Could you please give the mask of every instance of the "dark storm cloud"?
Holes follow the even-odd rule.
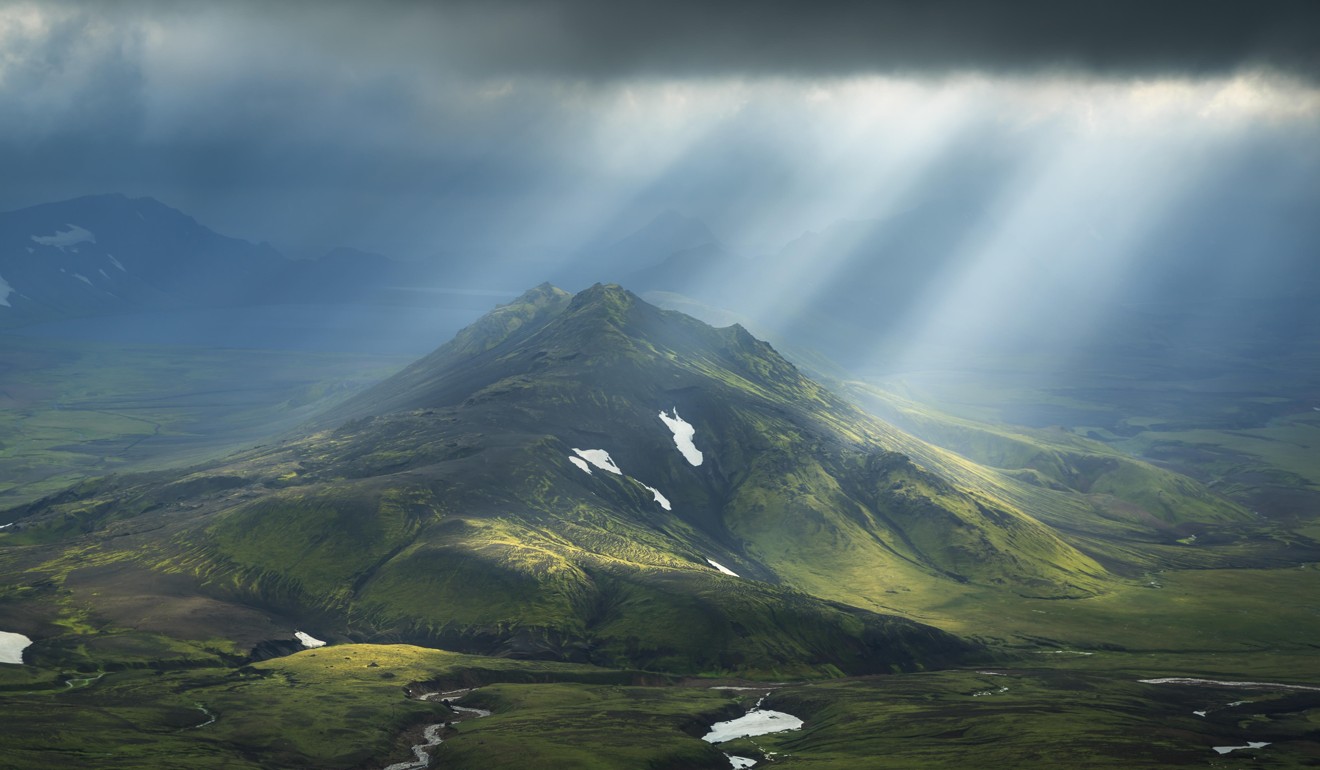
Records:
[[[603,77],[625,74],[850,74],[859,72],[970,69],[1016,72],[1061,67],[1111,74],[1155,73],[1218,74],[1243,66],[1267,66],[1313,77],[1320,68],[1320,4],[1307,0],[1244,2],[1237,0],[1031,0],[928,0],[905,2],[874,2],[765,0],[725,2],[618,3],[607,0],[563,0],[544,3],[465,3],[446,5],[436,18],[462,34],[446,38],[459,46],[461,61],[510,73],[541,71]]]
[[[749,222],[766,218],[759,192],[789,187],[780,206],[794,212],[839,186],[820,169],[838,143],[839,124],[866,125],[871,106],[883,103],[893,116],[922,110],[944,73],[1070,74],[1231,76],[1241,69],[1270,68],[1301,76],[1301,91],[1314,90],[1318,3],[1058,2],[1003,3],[941,0],[901,3],[676,2],[640,3],[561,0],[522,2],[164,2],[159,0],[0,2],[0,209],[101,191],[157,196],[232,234],[313,250],[342,243],[399,254],[426,255],[442,241],[545,234],[523,223],[538,218],[566,244],[580,235],[562,222],[608,220],[623,200],[649,213],[668,207],[737,201]],[[816,84],[869,74],[917,74],[934,85],[929,93],[906,101],[887,91],[838,93],[831,107],[805,99]],[[1295,83],[1264,97],[1272,111],[1290,102]],[[970,105],[960,131],[980,139],[982,126]],[[880,130],[859,143],[861,158],[890,138]],[[829,167],[844,177],[859,165],[835,161]],[[1026,102],[1011,117],[1042,109]]]
[[[559,76],[601,78],[648,76],[757,75],[829,75],[969,69],[1018,72],[1061,67],[1114,75],[1145,73],[1219,74],[1244,66],[1267,66],[1314,78],[1320,71],[1320,4],[1310,0],[911,0],[671,0],[667,3],[608,0],[498,0],[345,2],[341,0],[211,3],[128,0],[121,2],[50,3],[57,7],[80,9],[93,16],[143,15],[215,25],[228,17],[244,17],[258,33],[246,45],[258,50],[262,36],[325,47],[346,57],[367,56],[411,62],[473,76]]]

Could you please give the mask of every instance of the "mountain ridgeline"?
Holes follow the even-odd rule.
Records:
[[[453,649],[685,672],[882,672],[950,663],[979,654],[977,645],[889,611],[901,593],[971,583],[1033,597],[1083,597],[1106,589],[1107,569],[1011,502],[938,477],[896,450],[895,430],[827,391],[738,325],[720,329],[648,304],[619,286],[596,285],[574,296],[544,284],[488,314],[430,355],[325,414],[299,435],[183,474],[105,479],[28,506],[11,537],[78,555],[58,577],[104,596],[169,583],[153,612],[176,635],[254,643],[266,629],[242,620],[258,609],[313,628],[330,640],[405,641]],[[203,623],[184,601],[194,591],[217,607]],[[107,623],[128,621],[118,602],[102,600]]]
[[[362,302],[393,286],[431,284],[436,270],[350,249],[336,249],[316,260],[290,260],[268,244],[257,244],[217,233],[186,214],[153,199],[110,194],[88,196],[0,213],[0,328],[18,327],[50,320],[181,309],[240,307],[265,304]]]

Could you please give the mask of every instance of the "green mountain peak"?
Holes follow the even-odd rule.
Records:
[[[95,485],[33,507],[33,519],[57,522],[77,515],[91,533],[115,527],[118,569],[185,580],[238,615],[255,605],[316,622],[324,634],[367,641],[408,641],[477,652],[560,658],[679,671],[792,670],[888,671],[959,659],[975,646],[932,628],[888,615],[886,593],[971,582],[1039,596],[1082,596],[1104,585],[1105,571],[1046,527],[1007,503],[955,485],[893,451],[892,430],[807,378],[768,345],[736,326],[718,330],[683,314],[654,307],[617,285],[596,285],[573,296],[544,284],[493,310],[427,356],[312,423],[301,437],[179,475]]]

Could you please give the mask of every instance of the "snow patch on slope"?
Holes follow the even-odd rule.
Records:
[[[707,557],[706,560],[712,567],[725,574],[736,577],[740,577],[739,575],[723,565]]]
[[[1247,745],[1239,746],[1217,746],[1213,747],[1214,751],[1221,755],[1227,754],[1239,750],[1263,748],[1272,744],[1268,742],[1256,741],[1249,741]]]
[[[618,475],[623,475],[622,472],[612,459],[606,450],[598,449],[586,449],[586,450],[574,448],[573,452],[596,467]]]
[[[659,412],[659,417],[671,431],[677,448],[689,463],[694,466],[700,466],[703,461],[703,453],[696,448],[693,440],[695,435],[695,428],[680,417],[675,406],[672,417],[663,411]]]
[[[325,646],[326,642],[315,638],[305,632],[299,631],[295,631],[295,636],[300,642],[304,648],[317,648]]]
[[[617,465],[606,450],[598,449],[589,449],[585,450],[574,448],[575,456],[569,456],[569,460],[579,468],[590,475],[592,473],[591,466],[628,478]],[[655,501],[667,511],[672,511],[671,503],[659,490],[636,479],[631,479],[652,493]]]
[[[653,494],[655,501],[661,505],[666,511],[672,511],[672,507],[670,501],[661,493],[653,487],[642,483],[642,486],[649,490]]]
[[[66,225],[70,229],[62,231],[58,230],[53,234],[48,236],[31,235],[31,240],[41,245],[64,249],[79,243],[96,241],[93,233],[77,225],[71,223]]]
[[[740,738],[801,729],[804,721],[788,713],[755,708],[736,720],[715,723],[703,740],[710,743],[720,743]]]
[[[33,643],[26,635],[14,632],[0,632],[0,664],[16,664],[21,665],[23,661],[22,656],[23,650]]]

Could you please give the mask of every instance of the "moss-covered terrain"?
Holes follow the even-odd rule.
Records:
[[[265,441],[408,364],[402,356],[93,343],[0,333],[0,509],[25,504],[85,480],[116,473],[187,467]]]
[[[452,767],[723,767],[728,760],[699,737],[708,725],[750,706],[752,690],[710,690],[719,680],[773,684],[769,703],[808,720],[801,732],[739,743],[733,753],[807,767],[949,766],[974,761],[977,748],[994,743],[982,766],[1204,765],[1206,742],[1243,739],[1292,746],[1259,755],[1284,767],[1314,754],[1313,704],[1297,691],[1272,691],[1269,711],[1232,722],[1182,715],[1186,691],[1136,684],[1137,673],[1271,677],[1269,681],[1313,682],[1310,640],[1320,636],[1320,610],[1307,600],[1320,557],[1309,519],[1267,520],[1201,482],[1078,435],[1008,428],[934,409],[869,384],[839,383],[885,421],[834,394],[737,326],[719,330],[647,304],[619,287],[598,286],[574,296],[543,285],[489,315],[434,353],[267,444],[186,469],[95,478],[8,512],[15,524],[0,531],[0,629],[33,637],[23,666],[0,666],[0,687],[19,713],[3,743],[27,767],[380,767],[406,758],[423,725],[453,721],[453,712],[417,694],[478,685],[471,702],[495,713],[448,730],[436,754]],[[660,411],[690,423],[703,462],[695,466],[679,449]],[[585,449],[606,450],[622,473],[575,461]],[[296,655],[295,628],[331,643]],[[1017,678],[1006,692],[989,687],[1002,676]]]

